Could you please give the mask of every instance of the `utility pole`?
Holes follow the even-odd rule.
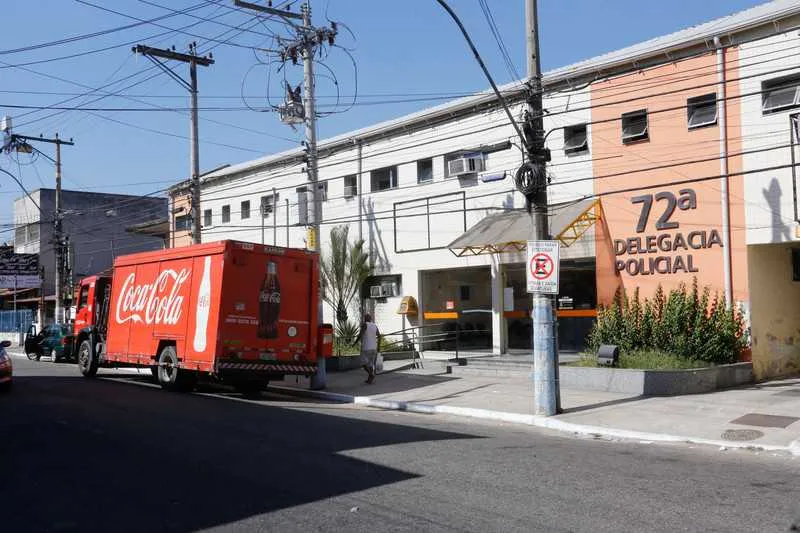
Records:
[[[197,46],[194,42],[189,45],[189,54],[176,52],[174,47],[170,50],[160,49],[142,45],[138,45],[132,48],[133,52],[143,55],[183,86],[189,90],[190,94],[191,119],[190,140],[191,179],[191,210],[192,242],[198,245],[201,241],[199,147],[197,65],[209,66],[214,63],[213,56],[210,52],[207,56],[197,56]],[[186,81],[159,59],[175,60],[189,64],[190,81]]]
[[[525,126],[527,161],[516,174],[516,185],[526,197],[531,215],[534,241],[549,240],[546,164],[550,158],[544,142],[541,66],[539,48],[537,0],[526,0],[526,26],[528,93]],[[534,415],[552,416],[558,412],[558,366],[555,333],[555,313],[551,296],[544,293],[533,293],[533,336],[532,340],[533,356]]]
[[[239,0],[233,0],[236,6],[277,16],[283,19],[293,27],[297,34],[295,40],[285,44],[279,52],[281,60],[285,62],[290,61],[295,65],[301,57],[304,69],[304,91],[302,103],[298,102],[298,93],[287,87],[287,101],[279,110],[283,121],[290,124],[303,122],[305,126],[306,169],[308,178],[312,207],[309,211],[307,239],[307,249],[320,253],[320,234],[319,229],[322,216],[322,192],[319,186],[317,156],[317,139],[315,99],[314,55],[316,49],[326,43],[332,45],[337,34],[336,23],[331,23],[331,28],[316,28],[312,25],[310,1],[306,1],[301,8],[301,13],[261,6]],[[326,372],[324,358],[318,358],[317,373],[311,378],[311,388],[317,390],[325,388]],[[321,297],[318,302],[318,320],[320,324],[323,319],[323,301]],[[302,26],[297,26],[292,20],[302,21]]]
[[[38,137],[16,134],[11,134],[5,146],[15,149],[19,152],[30,153],[34,150],[41,152],[31,146],[28,142],[42,142],[55,144],[56,150],[54,163],[56,184],[55,191],[55,210],[53,224],[53,238],[55,261],[54,279],[55,305],[54,319],[56,323],[64,321],[63,310],[63,294],[65,267],[64,255],[65,239],[63,232],[62,178],[61,145],[75,146],[73,140],[65,141],[56,134],[53,138]],[[41,317],[44,319],[44,309]],[[42,286],[41,292],[45,291]]]

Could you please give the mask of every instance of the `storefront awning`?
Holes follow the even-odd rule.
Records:
[[[524,252],[533,232],[530,215],[524,210],[514,210],[487,216],[447,246],[458,257],[469,255],[494,254],[509,252]],[[600,217],[600,199],[586,199],[579,202],[550,207],[550,212],[548,216],[550,233],[565,246],[569,246],[578,240]]]

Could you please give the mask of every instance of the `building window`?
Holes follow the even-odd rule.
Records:
[[[794,77],[769,80],[762,83],[762,110],[764,114],[800,106],[800,77],[794,75]]]
[[[715,93],[714,93],[687,99],[687,111],[688,129],[693,129],[705,126],[713,125],[717,123],[717,102]]]
[[[40,230],[39,223],[32,223],[26,225],[17,227],[15,230],[15,245],[20,246],[29,243],[40,241]]]
[[[564,150],[565,154],[570,155],[588,151],[587,125],[585,124],[564,127]]]
[[[317,187],[319,192],[317,193],[321,195],[321,197],[319,201],[323,202],[327,201],[328,197],[328,182],[326,181],[321,181],[323,182],[318,182]]]
[[[229,223],[230,221],[230,205],[223,205],[222,208],[222,223]]]
[[[466,285],[461,285],[460,288],[460,300],[463,301],[469,301],[471,297],[471,290],[470,286]]]
[[[417,179],[418,183],[429,183],[433,181],[433,159],[425,159],[417,161]]]
[[[240,207],[240,215],[242,220],[251,218],[250,217],[250,202],[249,200],[247,201],[242,201]]]
[[[298,197],[298,225],[308,225],[308,194],[307,187],[303,186],[296,189]]]
[[[358,192],[357,188],[358,186],[358,179],[357,175],[344,176],[344,198],[348,199],[356,196]]]
[[[185,214],[175,218],[175,231],[187,231],[191,229],[191,221],[190,223],[191,218],[189,214]]]
[[[370,175],[371,177],[371,191],[374,192],[397,188],[398,186],[397,173],[397,169],[396,165],[391,167],[387,167],[371,171]]]
[[[204,227],[210,227],[212,224],[212,210],[210,209],[206,209],[203,213],[203,223]]]
[[[266,218],[275,211],[276,206],[279,195],[277,193],[274,195],[266,195],[261,197],[260,202],[260,210],[262,218]]]
[[[15,246],[21,246],[27,243],[26,232],[26,226],[18,226],[15,230]]]
[[[639,110],[632,112],[622,114],[621,120],[622,124],[622,142],[626,144],[638,141],[649,139],[647,110]]]

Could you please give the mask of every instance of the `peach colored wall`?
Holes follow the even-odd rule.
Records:
[[[682,282],[690,284],[695,275],[701,285],[709,285],[713,291],[723,292],[723,248],[717,239],[722,240],[720,179],[716,178],[700,182],[681,184],[673,182],[720,175],[719,119],[717,125],[688,130],[686,105],[688,98],[717,92],[716,54],[710,54],[592,84],[591,88],[593,169],[595,193],[602,195],[603,219],[596,231],[598,301],[608,305],[620,285],[630,293],[638,286],[643,296],[651,296],[660,283],[667,292]],[[743,188],[741,177],[732,177],[730,183],[734,299],[747,300],[747,279],[744,225]],[[621,114],[647,108],[649,139],[624,145],[621,139]],[[679,227],[656,229],[656,222],[664,214],[668,201],[655,199],[656,193],[671,193],[679,200],[683,189],[693,189],[697,207],[684,210],[676,207],[668,222]],[[737,100],[728,100],[728,115],[729,152],[739,152],[740,124]],[[632,197],[654,195],[644,231],[636,231],[644,204],[631,202]],[[727,51],[727,79],[736,78],[736,51]],[[629,260],[642,263],[646,271],[661,270],[653,274],[636,273],[637,265],[628,265]],[[729,172],[736,172],[742,167],[739,157],[729,160]],[[728,97],[738,94],[738,82],[728,82]],[[662,251],[672,242],[678,250]],[[618,272],[617,261],[623,261],[625,269]],[[690,245],[701,246],[704,238],[707,246],[693,250]],[[679,206],[689,207],[689,201],[679,202]],[[682,246],[679,235],[683,237],[687,250]]]
[[[190,212],[191,208],[191,202],[189,194],[180,194],[172,197],[173,204],[172,207],[172,212],[170,216],[170,231],[171,235],[170,242],[170,247],[180,247],[192,244],[191,231],[175,231],[175,220],[177,217]]]

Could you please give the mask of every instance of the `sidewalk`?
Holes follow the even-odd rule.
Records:
[[[532,385],[529,379],[522,377],[455,376],[443,373],[441,369],[409,370],[394,362],[399,371],[388,365],[372,386],[364,384],[365,373],[360,370],[328,374],[326,391],[310,391],[307,379],[277,382],[269,388],[280,392],[381,408],[433,414],[449,414],[526,424],[573,433],[645,441],[690,442],[728,448],[745,448],[787,452],[800,456],[800,377],[775,381],[705,394],[670,397],[643,397],[604,392],[561,389],[563,414],[553,417],[532,416]]]

